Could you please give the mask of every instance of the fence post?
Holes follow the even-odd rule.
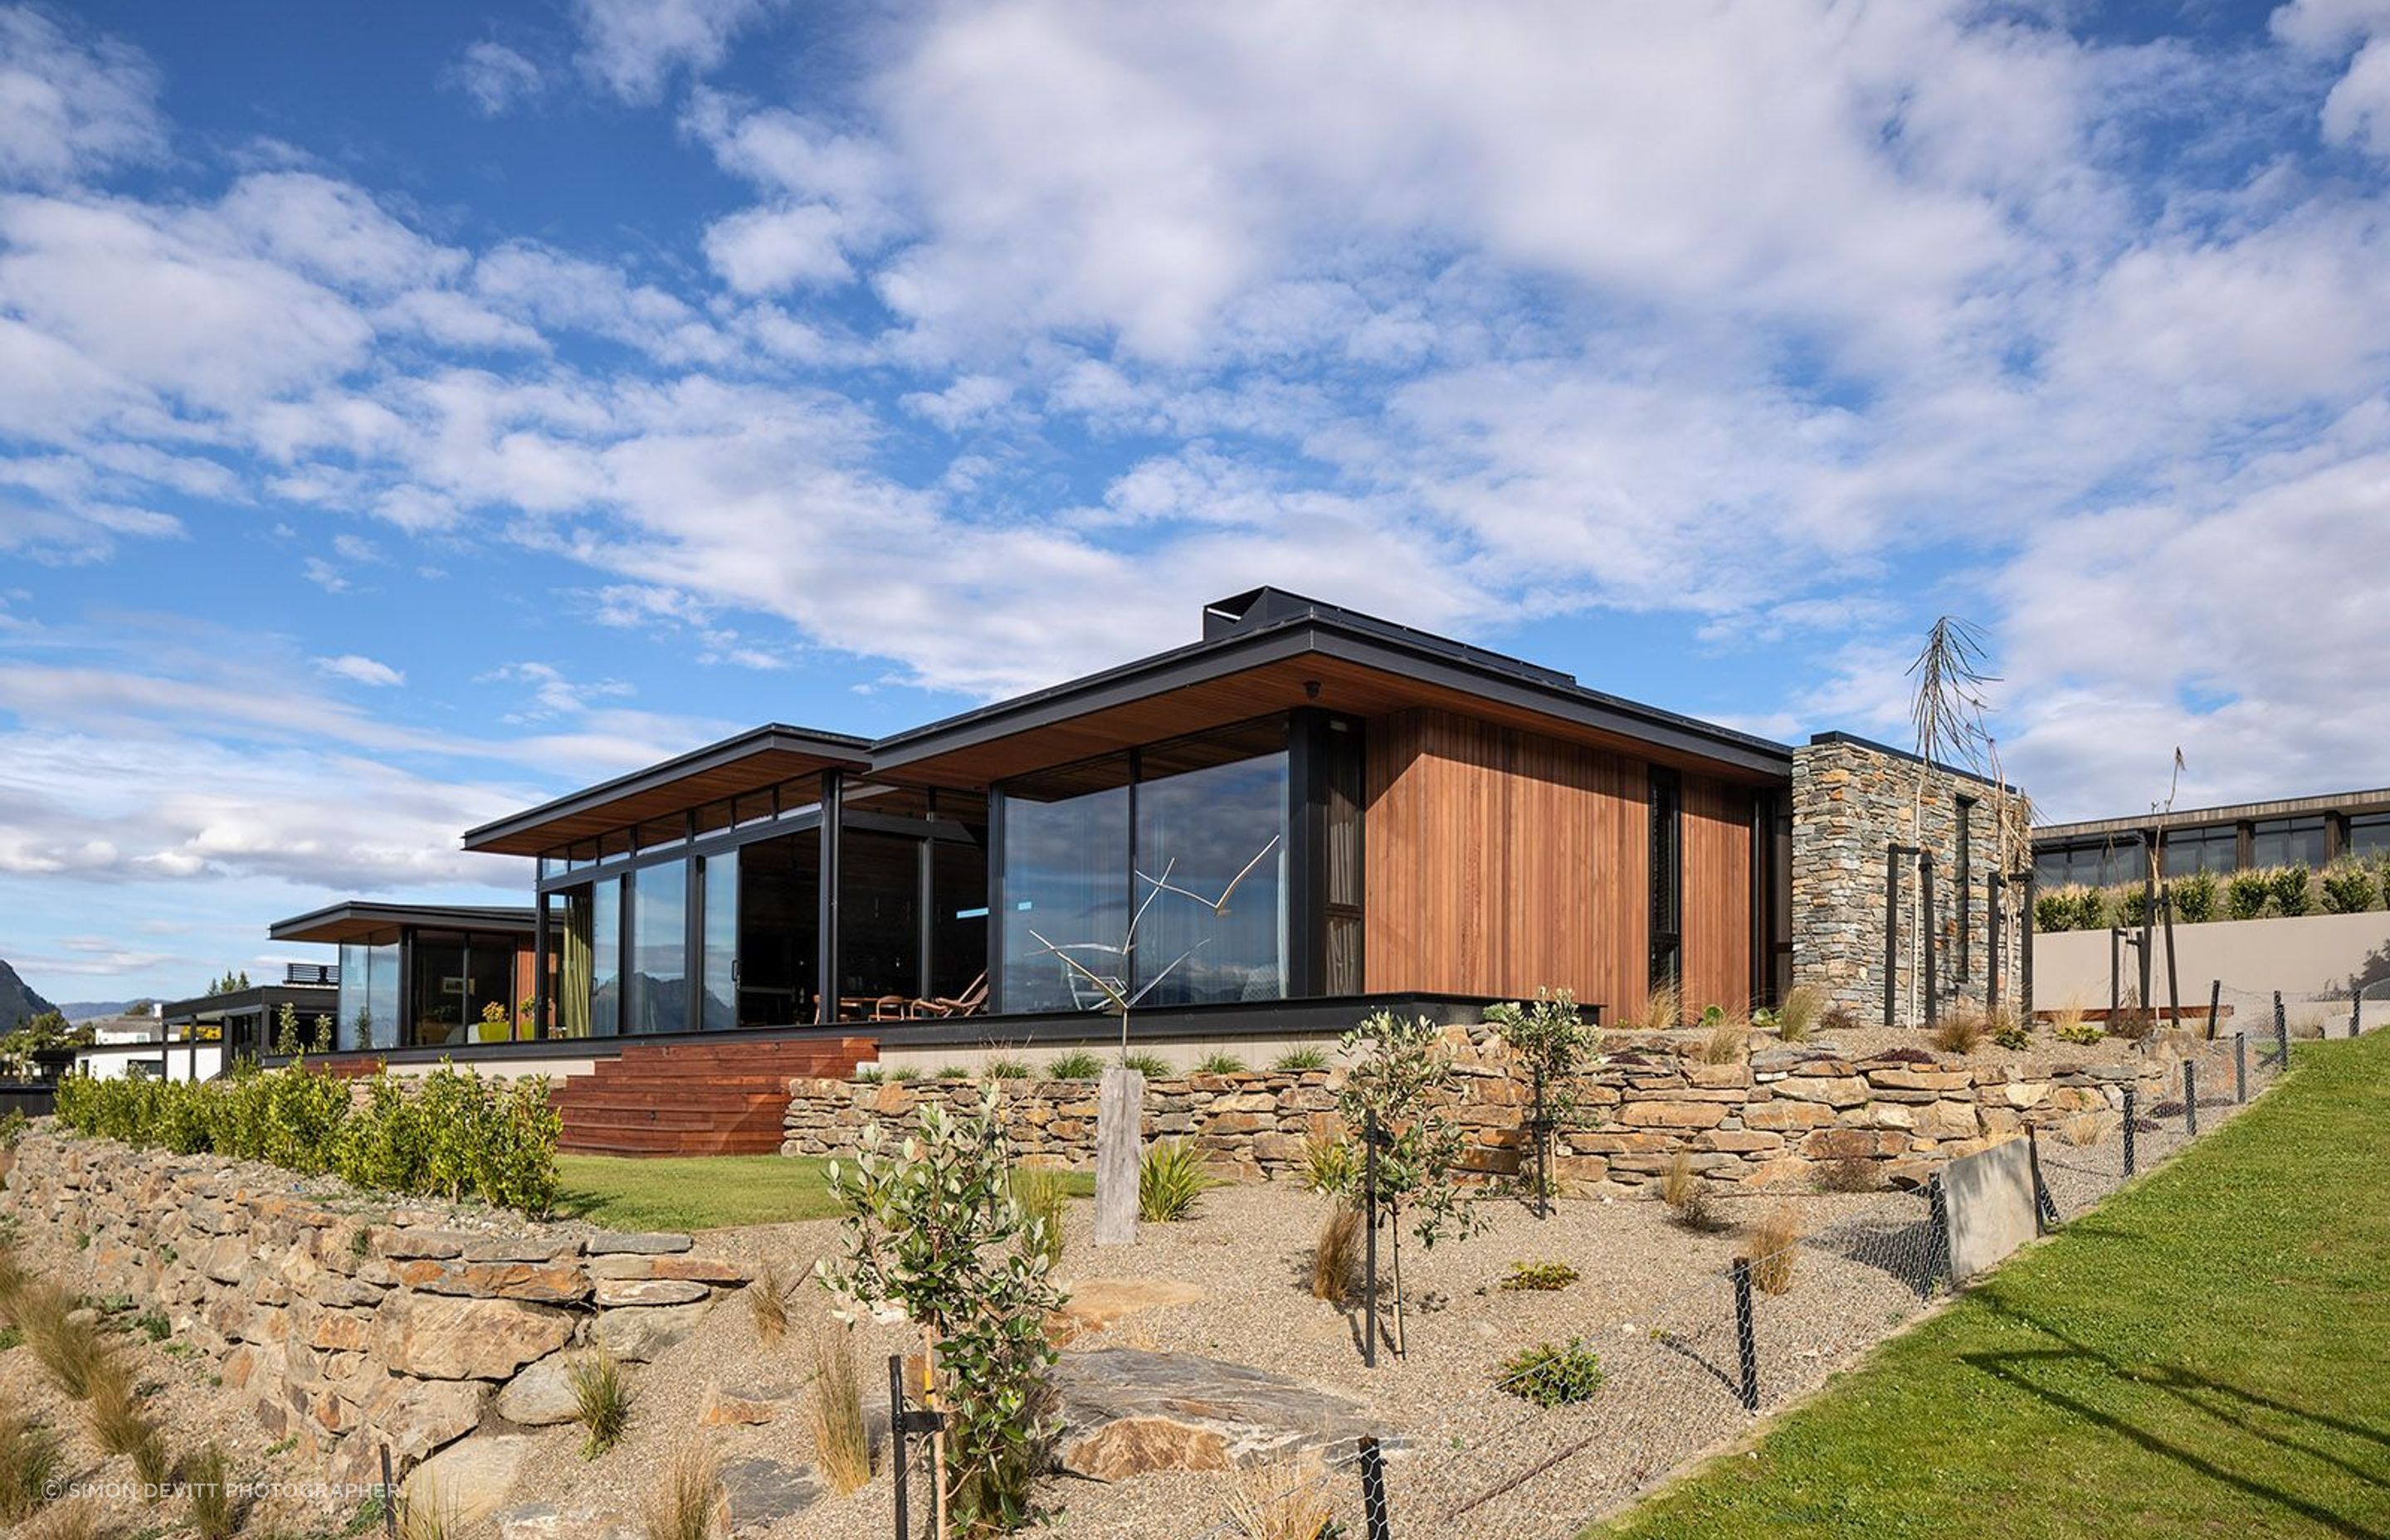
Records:
[[[2137,1092],[2135,1087],[2128,1085],[2123,1089],[2123,1174],[2128,1177],[2137,1173],[2137,1124],[2138,1119]]]
[[[2247,1033],[2243,1031],[2235,1033],[2235,1104],[2245,1104],[2247,1100]]]
[[[2278,1073],[2288,1070],[2289,1040],[2285,1012],[2281,991],[2277,990],[2273,994],[2273,1018],[2278,1048],[2277,1066]]]
[[[1921,1298],[1931,1298],[1937,1277],[1934,1269],[1939,1268],[1938,1277],[1955,1279],[1950,1258],[1950,1237],[1947,1205],[1941,1174],[1937,1172],[1929,1177],[1927,1191],[1930,1219],[1930,1253],[1924,1277],[1921,1280]]]
[[[2220,1020],[2220,1004],[2221,983],[2220,979],[2212,981],[2210,1004],[2207,1025],[2207,1037],[2212,1040],[2218,1034]]]
[[[1392,1540],[1391,1519],[1385,1485],[1382,1457],[1379,1441],[1373,1436],[1363,1436],[1358,1444],[1367,1540]]]
[[[2195,1061],[2186,1059],[2183,1064],[2184,1114],[2184,1126],[2187,1134],[2194,1136],[2198,1134],[2197,1066]]]
[[[890,1418],[895,1540],[909,1540],[908,1483],[909,1457],[907,1451],[902,1354],[892,1354],[889,1359],[890,1391]]]
[[[386,1443],[380,1446],[379,1457],[382,1481],[381,1504],[385,1531],[388,1540],[398,1540],[397,1494],[392,1480],[392,1469],[389,1447]]]
[[[1365,1204],[1365,1335],[1363,1350],[1364,1367],[1375,1368],[1377,1361],[1378,1321],[1377,1210],[1378,1199],[1378,1125],[1374,1111],[1366,1114],[1364,1130],[1365,1160],[1364,1187]]]
[[[2360,1034],[2360,1014],[2362,995],[2361,988],[2353,989],[2348,1036],[2353,1039],[2358,1038]]]
[[[2044,1236],[2059,1226],[2060,1218],[2044,1179],[2038,1158],[2037,1130],[2029,1123],[2026,1127],[2029,1165],[2036,1213],[2037,1233]]]
[[[1921,925],[1919,935],[1922,972],[1923,1017],[1925,1026],[1931,1028],[1938,1023],[1938,1000],[1937,955],[1940,931],[1934,909],[1934,865],[1932,850],[1924,849],[1919,853]]]
[[[1731,1265],[1740,1375],[1739,1393],[1746,1411],[1755,1412],[1760,1406],[1750,1258],[1736,1257]]]

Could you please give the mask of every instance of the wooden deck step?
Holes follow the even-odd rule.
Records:
[[[567,1151],[633,1156],[656,1156],[772,1153],[778,1150],[790,1079],[844,1075],[877,1058],[877,1041],[863,1037],[758,1039],[726,1038],[665,1044],[624,1043],[617,1055],[557,1085],[550,1096],[563,1127],[559,1146]]]

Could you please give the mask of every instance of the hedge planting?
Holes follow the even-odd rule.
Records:
[[[2292,918],[2317,912],[2360,913],[2390,905],[2390,862],[2374,865],[2360,857],[2344,857],[2318,874],[2301,863],[2280,867],[2246,869],[2222,875],[2202,872],[2170,879],[2178,923],[2192,924],[2225,918]],[[2035,928],[2044,932],[2102,929],[2111,923],[2138,928],[2150,914],[2145,885],[2128,883],[2102,889],[2071,885],[2038,893],[2035,905]]]
[[[544,1077],[501,1082],[457,1071],[447,1062],[423,1077],[394,1077],[386,1069],[366,1080],[347,1080],[308,1072],[302,1063],[270,1072],[245,1065],[218,1080],[196,1083],[71,1075],[59,1083],[55,1108],[59,1123],[81,1133],[177,1151],[262,1161],[304,1174],[333,1174],[364,1187],[457,1200],[469,1196],[500,1206],[545,1215],[559,1196],[557,1146],[561,1128]]]

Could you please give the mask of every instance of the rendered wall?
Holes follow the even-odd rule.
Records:
[[[2347,979],[2361,969],[2369,953],[2390,945],[2390,911],[2220,921],[2175,927],[2177,973],[2185,1008],[2206,1006],[2211,980],[2222,980],[2229,989],[2262,996],[2278,990],[2295,1002],[2343,994]],[[2107,930],[2038,934],[2034,945],[2037,1008],[2047,1010],[2073,1002],[2101,1008],[2109,1004],[2111,958]],[[2163,930],[2159,930],[2153,952],[2153,1004],[2166,1003]],[[2123,953],[2125,988],[2137,990],[2139,964],[2132,949]],[[2390,991],[2385,985],[2369,999],[2369,1020],[2390,1006],[2378,997]],[[2248,1011],[2254,1002],[2228,995],[2227,1002]],[[2345,1020],[2345,1009],[2332,1024],[2336,1033]]]

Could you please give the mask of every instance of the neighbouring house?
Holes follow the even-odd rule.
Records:
[[[353,903],[275,926],[273,936],[342,946],[335,1058],[597,1063],[588,1086],[563,1086],[569,1137],[613,1119],[618,1148],[669,1148],[712,1097],[739,1078],[843,1072],[874,1056],[953,1058],[1117,1037],[1116,996],[1135,998],[1129,1031],[1144,1044],[1261,1047],[1337,1033],[1372,1007],[1474,1020],[1487,1003],[1562,987],[1617,1020],[1638,1014],[1655,985],[1674,985],[1687,1012],[1757,1008],[1807,979],[1864,1015],[1914,1020],[1944,1002],[2019,988],[2024,799],[2015,791],[1839,733],[1796,748],[1592,690],[1565,674],[1269,587],[1206,606],[1193,644],[878,739],[773,724],[468,831],[466,849],[523,856],[536,905],[516,925]],[[522,1008],[478,1029],[499,979]]]
[[[77,1050],[76,1069],[104,1079],[131,1074],[171,1080],[202,1080],[214,1077],[238,1059],[261,1059],[274,1050],[276,1020],[286,1004],[305,1022],[325,1018],[336,997],[336,970],[315,964],[290,964],[280,982],[154,1005],[143,1011],[93,1021],[93,1043]]]
[[[2390,789],[2374,789],[2134,815],[2047,826],[2035,831],[2035,873],[2048,919],[2034,950],[2043,1005],[2072,1001],[2097,1010],[2133,1001],[2204,1012],[2221,983],[2226,1004],[2245,1011],[2280,990],[2294,1005],[2348,999],[2352,981],[2370,990],[2365,1017],[2390,1012]],[[2162,886],[2176,893],[2172,980],[2168,978],[2166,939],[2151,895]]]

